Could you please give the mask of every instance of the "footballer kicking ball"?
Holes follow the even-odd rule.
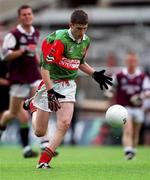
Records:
[[[128,113],[126,108],[118,104],[116,104],[111,106],[107,109],[106,114],[106,121],[110,126],[115,127],[121,127],[125,124],[126,124],[128,117]]]

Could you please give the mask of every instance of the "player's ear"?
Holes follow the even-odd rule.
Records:
[[[73,26],[73,24],[71,23],[69,23],[69,27],[72,28]]]

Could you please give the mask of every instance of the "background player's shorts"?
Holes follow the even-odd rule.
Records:
[[[126,107],[128,111],[129,117],[131,117],[134,121],[138,123],[142,123],[144,120],[144,113],[142,109],[140,108],[134,108]]]
[[[42,80],[38,80],[30,84],[17,84],[11,85],[9,94],[11,95],[9,96],[21,98],[26,98],[30,96],[30,94],[31,88],[35,88],[33,87],[37,88],[39,84],[41,81]]]
[[[53,89],[57,92],[61,94],[66,96],[65,98],[61,99],[59,99],[59,102],[75,102],[76,100],[75,101],[76,88],[76,84],[74,80],[67,80],[69,81],[64,81],[56,82],[58,81],[53,81]],[[47,91],[45,85],[43,84],[36,94],[33,101],[34,106],[42,110],[49,112],[50,112],[52,111],[48,108],[48,104]]]

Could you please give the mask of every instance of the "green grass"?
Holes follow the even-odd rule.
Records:
[[[131,161],[125,161],[123,156],[122,147],[61,147],[59,149],[60,155],[51,162],[52,169],[37,169],[35,168],[38,158],[30,159],[24,159],[21,154],[21,149],[18,147],[6,146],[2,146],[0,149],[0,180],[41,180],[45,179],[52,180],[150,180],[150,148],[146,147],[139,147],[137,156],[135,160]]]

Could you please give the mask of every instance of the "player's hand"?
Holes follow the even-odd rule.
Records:
[[[24,49],[26,55],[31,56],[35,56],[35,55],[37,51],[37,45],[35,44],[31,44],[27,45]]]
[[[59,111],[57,110],[61,108],[60,103],[58,99],[61,98],[65,98],[65,96],[59,93],[58,93],[52,89],[51,89],[47,91],[48,97],[48,103],[49,109],[52,111],[56,111],[54,112]]]
[[[102,71],[95,71],[92,76],[95,80],[96,81],[99,83],[101,90],[108,89],[110,85],[111,87],[113,85],[112,80],[112,78],[108,76],[107,76],[103,73],[105,73],[105,70],[100,70]]]
[[[104,96],[109,99],[113,98],[114,97],[114,93],[111,91],[108,90],[104,91]]]
[[[130,101],[133,105],[138,106],[142,104],[142,98],[140,94],[136,94],[132,96],[131,95]]]
[[[34,53],[36,52],[37,46],[36,44],[30,44],[28,45],[27,46],[27,51]]]

